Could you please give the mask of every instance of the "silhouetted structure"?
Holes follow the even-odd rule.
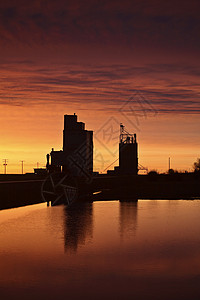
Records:
[[[50,154],[51,160],[51,165],[49,159],[49,154],[47,154],[47,167],[50,171],[55,170],[70,171],[71,174],[75,176],[81,176],[85,174],[92,174],[93,170],[93,131],[85,130],[85,124],[82,122],[77,122],[77,115],[75,114],[73,115],[65,115],[64,118],[63,143],[63,150],[57,151],[52,150]]]
[[[52,150],[51,154],[47,154],[47,169],[39,168],[34,169],[34,173],[29,173],[19,175],[15,174],[1,174],[0,187],[1,198],[0,201],[0,209],[15,207],[50,201],[52,205],[57,205],[61,203],[68,204],[89,202],[97,200],[111,200],[130,201],[137,202],[137,199],[194,199],[200,197],[200,171],[199,173],[200,160],[198,159],[194,166],[196,171],[193,173],[178,173],[173,171],[169,174],[159,174],[150,171],[148,175],[138,175],[138,168],[147,169],[138,164],[138,147],[136,139],[136,134],[129,134],[121,123],[120,128],[119,159],[119,166],[113,170],[107,171],[107,174],[103,174],[93,173],[93,132],[85,130],[85,124],[81,122],[77,122],[77,115],[64,115],[63,146],[63,150],[59,151]],[[47,176],[47,173],[52,171],[60,171]],[[4,159],[4,166],[6,172],[7,159]],[[63,170],[67,172],[59,172]]]
[[[119,171],[121,174],[128,175],[137,175],[138,171],[138,147],[136,139],[136,134],[133,135],[128,133],[129,132],[125,131],[124,127],[121,123],[120,128],[120,134],[119,153]]]

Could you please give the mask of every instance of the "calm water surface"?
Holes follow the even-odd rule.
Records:
[[[1,299],[132,299],[200,299],[200,201],[151,201],[138,200],[138,203],[124,203],[116,201],[108,202],[98,202],[73,209],[68,209],[63,206],[47,208],[45,204],[41,204],[27,207],[0,211],[0,291]]]

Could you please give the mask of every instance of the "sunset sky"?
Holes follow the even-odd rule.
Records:
[[[161,172],[168,171],[168,158],[171,157],[171,167],[180,170],[192,170],[193,163],[200,155],[200,31],[199,0],[183,1],[144,0],[104,1],[50,0],[44,1],[9,0],[0,2],[0,137],[0,173],[3,173],[3,159],[8,159],[7,173],[21,173],[20,161],[24,160],[24,172],[32,172],[38,161],[40,168],[46,165],[46,155],[54,147],[56,151],[62,149],[63,115],[77,113],[79,121],[86,122],[86,129],[94,131],[94,170],[102,171],[118,157],[118,138],[120,121],[124,124],[129,132],[137,134],[139,145],[139,163],[151,169],[156,169]]]

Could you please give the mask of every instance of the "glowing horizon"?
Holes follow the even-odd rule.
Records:
[[[112,115],[103,113],[98,119],[94,111],[95,122],[81,111],[78,115],[78,120],[86,123],[86,130],[94,130],[94,171],[102,172],[114,161],[118,158],[119,124],[122,122],[130,133],[137,133],[137,138],[139,146],[139,163],[151,170],[153,169],[159,172],[166,172],[168,169],[168,158],[171,157],[171,168],[181,171],[192,171],[192,167],[194,162],[198,156],[199,143],[198,136],[198,126],[194,126],[194,118],[198,120],[198,116],[190,115],[185,121],[185,117],[181,115],[173,121],[173,116],[159,115],[146,117],[142,116],[136,130],[134,130],[135,123],[130,123],[132,119],[127,119],[118,112]],[[24,160],[24,172],[33,172],[33,168],[37,167],[38,162],[40,167],[45,167],[46,163],[46,154],[50,152],[52,147],[56,150],[62,150],[62,144],[63,116],[59,109],[50,115],[45,112],[41,119],[37,119],[37,112],[32,112],[34,116],[28,118],[28,122],[29,126],[26,126],[26,119],[20,123],[17,118],[10,128],[6,127],[10,131],[9,136],[5,133],[3,145],[1,143],[0,157],[8,159],[7,173],[21,173],[21,160]],[[190,139],[191,134],[193,134],[193,143],[191,146]],[[184,120],[176,129],[175,124]],[[1,174],[4,172],[3,161],[2,162]],[[16,131],[10,132],[15,124]],[[109,170],[118,165],[117,161]],[[17,130],[21,131],[20,134],[15,134]],[[185,133],[180,135],[179,139],[176,137],[183,132]],[[160,131],[156,131],[159,126]],[[10,148],[9,152],[6,147]],[[168,125],[170,121],[172,125]]]

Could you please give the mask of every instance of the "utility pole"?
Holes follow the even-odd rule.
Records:
[[[24,161],[23,160],[19,162],[23,163],[22,164],[22,175],[23,173]]]
[[[39,162],[37,162],[37,168],[39,168]]]
[[[4,164],[3,162],[4,168],[4,174],[6,174],[6,168],[8,160],[7,159],[3,159]]]

